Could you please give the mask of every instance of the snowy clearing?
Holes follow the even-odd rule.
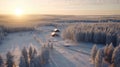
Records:
[[[51,31],[56,27],[48,26],[38,27],[35,31],[24,32],[12,33],[8,35],[0,46],[0,54],[4,55],[8,52],[6,51],[12,50],[16,50],[16,48],[21,49],[25,46],[28,47],[32,44],[39,50],[39,49],[41,46],[41,45],[37,40],[37,39],[41,39],[44,43],[45,42],[49,40],[53,41],[53,47],[54,49],[50,51],[50,57],[49,64],[48,64],[43,67],[92,67],[94,66],[90,63],[89,58],[90,60],[90,51],[92,47],[93,43],[83,43],[77,44],[69,42],[71,41],[66,41],[62,40],[60,36],[59,37],[51,37],[50,35]],[[103,45],[99,45],[98,44],[99,48],[103,47]],[[69,45],[70,46],[65,46],[65,45]],[[58,34],[60,35],[60,33]]]

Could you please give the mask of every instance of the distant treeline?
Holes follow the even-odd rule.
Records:
[[[5,35],[6,37],[8,33],[23,32],[24,30],[24,32],[27,31],[31,31],[35,29],[32,27],[24,27],[12,28],[8,27],[0,26],[0,43],[1,43],[3,39],[4,41]]]
[[[60,22],[63,23],[67,22],[71,23],[78,22],[83,22],[90,23],[88,22],[92,23],[101,22],[99,23],[108,22],[120,22],[120,20],[115,19],[111,19],[99,20],[89,20],[85,19],[87,20],[61,20],[56,22]]]
[[[99,43],[104,44],[108,44],[113,43],[114,46],[119,45],[120,41],[120,23],[75,23],[77,24],[73,24],[69,26],[62,32],[62,36],[64,39],[68,39],[72,40],[76,42],[82,42],[80,41],[88,42]]]

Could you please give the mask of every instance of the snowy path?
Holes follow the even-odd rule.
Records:
[[[92,67],[92,66],[89,61],[89,55],[87,55],[83,53],[82,54],[82,50],[81,52],[74,51],[70,49],[67,48],[69,47],[65,47],[61,45],[54,45],[54,49],[50,52],[53,54],[51,54],[54,59],[53,59],[56,63],[57,67],[82,67],[80,66],[85,67]]]
[[[63,40],[62,42],[62,39],[57,38],[59,37],[53,37],[55,38],[48,36],[48,34],[46,34],[45,39],[46,37],[48,38],[44,40],[52,40],[53,41],[54,49],[50,51],[50,62],[49,66],[46,67],[94,67],[90,64],[89,60],[90,56],[90,53],[83,52],[82,50],[74,49],[74,46],[73,48],[71,47],[64,47],[64,43],[65,44]],[[37,37],[39,37],[41,36],[36,34]]]

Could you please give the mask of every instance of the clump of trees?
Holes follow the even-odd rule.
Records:
[[[120,45],[114,49],[112,56],[112,60],[111,63],[112,61],[111,67],[120,67]]]
[[[7,59],[6,63],[7,65],[7,67],[15,67],[16,66],[14,60],[14,54],[13,56],[12,52],[8,52],[6,55]]]
[[[99,49],[96,54],[95,59],[95,67],[103,67],[103,58],[104,54],[102,49]]]
[[[82,42],[80,41],[89,42],[97,43],[106,44],[110,44],[112,41],[113,45],[114,46],[115,46],[119,45],[120,41],[120,23],[81,23],[77,24],[73,24],[67,27],[62,33],[62,38],[64,39],[68,39],[72,40],[76,42]]]
[[[29,67],[29,59],[28,61],[29,57],[28,52],[27,53],[27,48],[25,47],[23,48],[21,54],[22,52],[22,57],[23,57],[25,61],[23,62],[25,62],[25,66],[28,67]]]
[[[15,58],[14,52],[13,54],[10,50],[6,55],[6,59],[3,60],[3,58],[0,54],[0,67],[18,67],[16,66],[23,67],[41,67],[42,65],[42,67],[47,64],[49,63],[49,53],[50,47],[46,45],[42,46],[39,52],[32,44],[29,48],[24,47],[21,51],[21,54],[18,61],[19,63],[18,65],[15,61],[16,57]]]
[[[112,62],[111,63],[112,56],[114,49],[113,44],[112,46],[112,42],[109,46],[106,46],[108,47],[104,49],[106,49],[105,52],[105,58],[104,56],[105,61],[106,61],[111,64]]]
[[[93,62],[95,66],[96,67],[120,67],[120,45],[115,47],[113,47],[112,43],[110,44],[105,46],[104,48],[100,49],[99,48],[96,52],[96,46],[94,45],[92,49],[91,55],[92,57],[91,56],[91,61],[95,61]]]
[[[32,31],[35,29],[32,27],[16,27],[14,28],[10,27],[6,27],[1,25],[0,28],[0,42],[1,44],[3,39],[4,41],[5,35],[6,37],[8,33],[23,32],[30,31]]]
[[[15,28],[9,27],[5,27],[4,29],[7,33],[11,33],[20,32],[33,31],[35,29],[32,27],[13,27]]]

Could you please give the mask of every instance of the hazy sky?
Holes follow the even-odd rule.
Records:
[[[119,14],[120,16],[120,0],[0,0],[0,14],[14,14],[14,10],[18,8],[22,9],[24,12],[24,14],[72,14],[79,15],[83,14],[81,15],[88,14]]]

